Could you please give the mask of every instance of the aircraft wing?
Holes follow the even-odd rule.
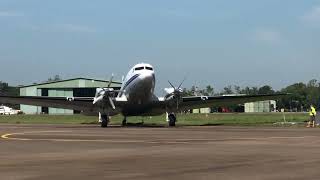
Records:
[[[65,109],[69,109],[81,111],[88,114],[93,113],[98,113],[99,107],[93,104],[94,97],[49,97],[27,96],[4,96],[0,95],[0,104],[21,104],[37,106],[59,108]],[[276,100],[289,94],[274,94],[272,95],[238,95],[216,96],[203,96],[183,97],[179,105],[179,110],[183,110],[203,108],[210,107],[217,107],[233,105],[242,104],[248,102],[252,102],[268,100]],[[154,109],[158,112],[163,112],[164,109],[166,109],[166,101],[158,101],[152,105],[150,110]],[[114,103],[118,110],[113,110],[109,113],[113,115],[120,113],[120,109],[124,107],[126,103],[126,101],[115,100]]]
[[[27,96],[1,96],[0,94],[0,104],[21,104],[37,106],[49,107],[67,109],[77,110],[81,111],[90,112],[97,112],[97,108],[94,108],[93,101],[93,97],[69,97],[71,98],[63,97],[47,97]]]
[[[183,96],[182,101],[179,106],[182,110],[194,109],[210,107],[217,107],[233,105],[242,104],[249,102],[254,102],[268,100],[277,100],[282,97],[289,95],[287,94],[273,94],[271,95],[235,95],[215,96],[204,96],[184,97]]]

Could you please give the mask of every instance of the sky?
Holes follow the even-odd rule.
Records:
[[[168,80],[178,85],[186,76],[187,79],[183,86],[188,88],[194,85],[201,87],[210,85],[219,90],[228,85],[253,86],[271,85],[277,90],[297,82],[306,82],[312,79],[319,79],[320,71],[320,0],[197,0],[163,0],[159,1],[141,0],[119,0],[115,1],[103,0],[90,1],[86,0],[0,0],[0,80],[7,82],[11,85],[25,85],[43,81],[57,74],[64,78],[86,77],[90,78],[109,79],[112,72],[119,81],[132,66],[140,62],[150,63],[155,67],[157,80],[156,88],[159,93],[163,88],[169,87]]]

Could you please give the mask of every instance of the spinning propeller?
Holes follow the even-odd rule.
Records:
[[[182,85],[186,79],[185,77],[178,87],[175,87],[169,80],[168,82],[172,88],[167,88],[164,90],[168,93],[165,97],[166,100],[172,99],[176,100],[176,105],[178,110],[179,108],[179,103],[183,92]]]
[[[112,88],[111,87],[114,75],[112,73],[112,75],[107,86],[107,88],[97,88],[97,93],[95,98],[94,99],[93,105],[94,104],[95,104],[99,102],[103,102],[103,100],[108,99],[109,105],[113,108],[111,109],[116,109],[115,105],[113,101],[113,97],[114,97],[116,92],[121,92],[117,90],[115,90]]]

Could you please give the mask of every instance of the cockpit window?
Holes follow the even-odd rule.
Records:
[[[146,67],[147,70],[151,70],[152,72],[153,68],[151,67]]]
[[[135,68],[135,71],[142,70],[145,68],[143,67],[139,67]]]

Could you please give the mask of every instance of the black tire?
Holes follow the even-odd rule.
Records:
[[[109,120],[108,116],[104,115],[102,115],[101,118],[102,122],[101,120],[101,127],[104,128],[108,127],[109,121]]]
[[[169,122],[168,122],[170,127],[172,127],[176,126],[176,118],[174,114],[170,114],[168,117],[169,118]]]
[[[125,118],[122,122],[122,126],[127,126],[127,120]]]

